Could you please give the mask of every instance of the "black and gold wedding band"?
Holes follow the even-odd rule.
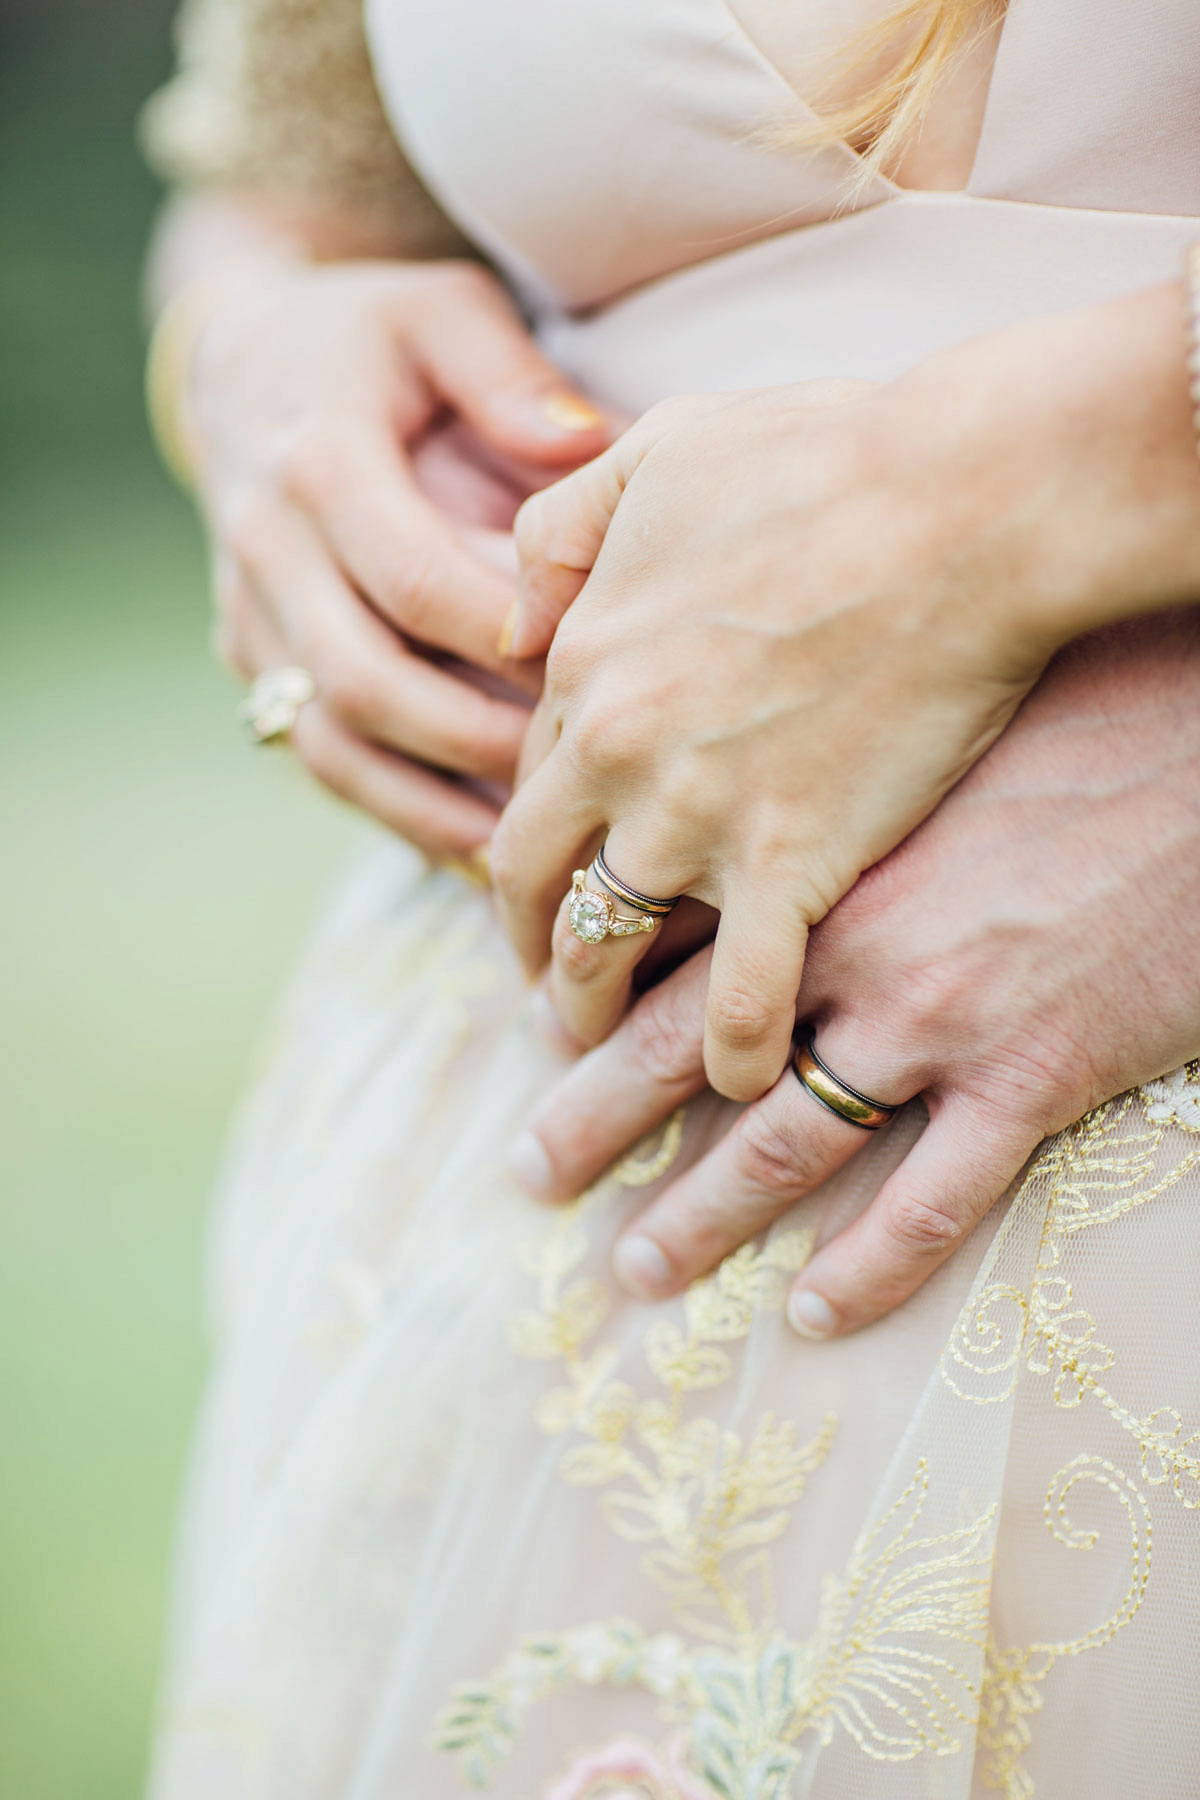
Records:
[[[681,896],[662,898],[649,896],[630,886],[614,874],[605,858],[604,848],[597,851],[593,866],[597,877],[612,896],[641,912],[659,918],[667,916],[678,903]]]
[[[899,1108],[878,1102],[854,1089],[837,1077],[820,1058],[815,1049],[814,1033],[810,1030],[797,1046],[793,1056],[792,1067],[797,1078],[813,1097],[828,1110],[847,1122],[867,1131],[877,1130],[896,1114]]]

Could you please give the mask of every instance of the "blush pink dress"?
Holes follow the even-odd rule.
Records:
[[[728,1123],[728,1108],[700,1100],[562,1214],[539,1211],[504,1176],[505,1146],[558,1068],[529,1027],[526,993],[483,894],[389,845],[344,893],[312,946],[232,1156],[213,1256],[218,1360],[184,1530],[172,1666],[153,1780],[154,1800],[443,1800],[479,1789],[507,1800],[1193,1800],[1200,1790],[1200,1072],[1189,1067],[1113,1102],[1045,1146],[1016,1190],[915,1299],[857,1338],[817,1347],[788,1335],[780,1306],[792,1270],[870,1198],[922,1126],[909,1108],[825,1188],[673,1304],[639,1305],[617,1291],[608,1268],[613,1235],[651,1186]],[[1172,278],[1200,226],[1200,10],[1197,0],[1012,0],[998,43],[975,161],[962,191],[909,191],[859,172],[850,148],[798,149],[815,58],[874,9],[824,0],[369,0],[375,71],[398,136],[447,214],[507,273],[551,353],[593,393],[633,413],[672,393],[837,376],[890,377],[952,340]]]

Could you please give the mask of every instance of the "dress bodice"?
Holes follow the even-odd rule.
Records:
[[[368,0],[368,15],[380,84],[401,137],[450,211],[539,300],[571,311],[599,307],[651,280],[765,238],[909,197],[881,177],[853,189],[858,160],[847,145],[812,151],[796,143],[811,115],[802,95],[829,53],[866,18],[886,10],[881,0],[570,0],[515,0],[502,8],[472,0]],[[1001,30],[976,159],[965,197],[1154,215],[1200,214],[1200,6],[1189,0],[1013,0]]]

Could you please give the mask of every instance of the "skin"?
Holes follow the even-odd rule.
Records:
[[[886,1103],[922,1096],[930,1119],[918,1142],[858,1220],[822,1246],[796,1283],[788,1316],[804,1336],[854,1331],[895,1307],[956,1249],[1016,1176],[1039,1142],[1105,1099],[1200,1055],[1200,668],[1200,619],[1191,611],[1112,628],[1061,653],[998,743],[918,830],[861,880],[814,931],[796,1010],[816,1022],[820,1054],[846,1081]],[[788,1070],[705,1157],[663,1189],[621,1237],[615,1267],[628,1289],[647,1299],[673,1294],[814,1190],[863,1146],[867,1135],[821,1108]],[[704,1086],[703,1029],[710,951],[702,950],[642,998],[609,1040],[586,1055],[546,1098],[513,1151],[514,1172],[544,1199],[563,1199],[587,1186],[628,1146]]]
[[[691,894],[720,912],[705,1004],[704,1069],[718,1092],[746,1102],[766,1092],[785,1066],[809,929],[931,811],[991,745],[1061,644],[1113,619],[1185,603],[1200,591],[1200,475],[1186,393],[1183,294],[1177,286],[1024,326],[945,351],[891,385],[831,393],[826,385],[680,400],[655,409],[601,458],[527,502],[516,520],[523,594],[513,653],[548,656],[546,687],[523,754],[524,782],[491,844],[504,921],[531,971],[543,966],[553,943],[552,996],[573,1034],[595,1043],[621,1016],[647,935],[584,945],[566,928],[561,896],[603,841],[613,870],[646,894]]]
[[[205,280],[206,306],[182,396],[198,491],[212,539],[218,653],[244,679],[292,662],[310,669],[318,690],[290,734],[295,753],[321,781],[433,855],[466,854],[487,842],[514,774],[538,672],[514,670],[499,646],[516,594],[510,532],[515,508],[530,491],[606,445],[609,425],[538,351],[499,281],[474,262],[346,261],[353,237],[344,219],[337,228],[338,263],[319,267],[297,256],[297,246],[318,255],[330,242],[322,219],[275,221],[254,209],[218,208],[210,201],[172,220],[159,259],[171,286],[191,279],[223,244],[225,273]]]

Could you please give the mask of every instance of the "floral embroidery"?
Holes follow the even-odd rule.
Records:
[[[1081,1482],[1093,1482],[1110,1491],[1124,1512],[1131,1536],[1130,1573],[1126,1590],[1116,1608],[1102,1623],[1078,1638],[1060,1642],[1041,1642],[1004,1650],[990,1643],[980,1711],[979,1741],[983,1756],[981,1771],[984,1786],[1001,1792],[1007,1800],[1034,1800],[1034,1784],[1020,1763],[1033,1738],[1028,1720],[1042,1707],[1041,1684],[1060,1657],[1075,1656],[1104,1645],[1131,1620],[1140,1607],[1150,1572],[1152,1537],[1148,1503],[1129,1478],[1107,1459],[1083,1453],[1055,1475],[1046,1496],[1044,1510],[1049,1530],[1065,1547],[1088,1550],[1098,1542],[1098,1532],[1081,1530],[1070,1523],[1067,1507],[1073,1489]]]
[[[1025,1758],[1048,1676],[1059,1660],[1105,1646],[1139,1611],[1152,1567],[1149,1501],[1130,1475],[1104,1456],[1083,1451],[1053,1476],[1043,1504],[1048,1529],[1064,1547],[1087,1551],[1100,1536],[1071,1522],[1070,1497],[1083,1482],[1100,1487],[1121,1507],[1129,1529],[1129,1568],[1122,1599],[1097,1626],[1073,1639],[1004,1646],[986,1637],[996,1507],[938,1534],[920,1526],[932,1488],[928,1459],[919,1458],[906,1488],[860,1535],[841,1574],[825,1576],[812,1633],[795,1639],[774,1616],[772,1547],[790,1527],[792,1510],[831,1449],[837,1422],[828,1416],[805,1443],[790,1422],[764,1412],[749,1430],[735,1433],[695,1408],[697,1397],[731,1379],[734,1345],[747,1337],[757,1316],[780,1307],[787,1277],[811,1252],[808,1234],[781,1231],[761,1247],[745,1246],[684,1296],[681,1313],[653,1320],[642,1349],[658,1390],[645,1395],[620,1372],[620,1350],[601,1336],[611,1299],[605,1286],[578,1273],[588,1246],[576,1209],[524,1258],[538,1300],[511,1321],[511,1342],[519,1354],[559,1362],[564,1377],[538,1402],[537,1423],[550,1434],[570,1434],[559,1465],[566,1481],[597,1488],[600,1510],[615,1534],[641,1547],[644,1570],[670,1601],[678,1629],[653,1633],[622,1617],[526,1638],[487,1679],[458,1688],[437,1722],[436,1745],[459,1756],[467,1778],[484,1786],[537,1705],[577,1684],[636,1688],[657,1702],[669,1739],[655,1747],[625,1738],[577,1759],[546,1800],[786,1800],[808,1748],[844,1734],[870,1759],[899,1762],[978,1748],[982,1785],[1013,1800],[1035,1800]],[[1094,1401],[1138,1443],[1145,1487],[1170,1487],[1184,1506],[1200,1507],[1200,1435],[1170,1406],[1139,1417],[1109,1386],[1115,1355],[1067,1274],[1071,1241],[1163,1195],[1200,1160],[1200,1148],[1179,1154],[1165,1132],[1189,1119],[1195,1070],[1112,1101],[1045,1146],[1013,1207],[1014,1220],[1046,1205],[1030,1288],[986,1281],[963,1309],[939,1366],[948,1389],[976,1406],[1011,1400],[1022,1373],[1045,1383],[1056,1407],[1071,1411]],[[678,1152],[682,1119],[633,1154],[627,1186],[657,1178]]]
[[[1142,1090],[1147,1118],[1153,1122],[1176,1125],[1187,1132],[1200,1132],[1200,1065],[1193,1063],[1145,1086]]]
[[[601,1751],[587,1754],[575,1762],[564,1778],[549,1790],[545,1800],[710,1800],[709,1791],[698,1786],[681,1764],[678,1739],[668,1746],[662,1755],[633,1741],[622,1740]]]
[[[787,1530],[792,1506],[831,1447],[836,1421],[828,1416],[808,1443],[799,1443],[793,1424],[765,1413],[747,1438],[686,1410],[685,1399],[725,1381],[733,1370],[726,1344],[746,1338],[757,1313],[782,1305],[785,1280],[811,1253],[810,1233],[781,1231],[761,1248],[745,1245],[685,1295],[682,1324],[660,1318],[646,1334],[645,1359],[664,1392],[646,1400],[615,1376],[616,1349],[593,1344],[609,1300],[601,1283],[572,1278],[588,1246],[576,1219],[569,1218],[528,1253],[526,1266],[538,1284],[539,1304],[514,1318],[511,1339],[520,1354],[562,1360],[568,1382],[543,1397],[537,1421],[548,1432],[576,1431],[584,1440],[565,1449],[561,1471],[569,1482],[604,1488],[601,1509],[615,1533],[645,1547],[644,1568],[671,1601],[681,1632],[652,1635],[621,1619],[526,1639],[486,1681],[460,1686],[437,1721],[436,1744],[459,1754],[467,1778],[482,1786],[519,1731],[531,1706],[576,1682],[639,1686],[663,1703],[668,1720],[687,1721],[671,1752],[654,1752],[640,1790],[656,1800],[706,1793],[728,1800],[784,1800],[807,1739],[829,1740],[839,1726],[874,1760],[898,1761],[961,1749],[960,1724],[974,1725],[979,1694],[953,1659],[956,1648],[984,1644],[994,1509],[955,1530],[928,1537],[918,1531],[930,1484],[925,1461],[888,1511],[861,1535],[841,1576],[826,1576],[812,1636],[794,1641],[775,1623],[769,1546]]]
[[[1200,1131],[1200,1085],[1195,1064],[1105,1104],[1048,1144],[1030,1175],[1048,1180],[1047,1208],[1029,1297],[1007,1284],[987,1284],[965,1307],[941,1361],[941,1376],[956,1394],[978,1405],[1010,1399],[1023,1366],[1030,1375],[1049,1378],[1055,1405],[1074,1410],[1090,1397],[1139,1445],[1141,1478],[1152,1488],[1168,1485],[1187,1508],[1200,1508],[1200,1430],[1186,1435],[1182,1415],[1168,1406],[1143,1417],[1122,1403],[1104,1378],[1117,1361],[1090,1311],[1078,1304],[1073,1284],[1062,1271],[1070,1239],[1149,1203],[1178,1183],[1194,1167],[1200,1152],[1189,1150],[1160,1169],[1160,1157],[1167,1126]],[[1042,1707],[1041,1684],[1059,1659],[1101,1646],[1133,1618],[1141,1603],[1150,1567],[1151,1527],[1147,1500],[1125,1472],[1103,1457],[1083,1452],[1053,1477],[1045,1504],[1047,1526],[1068,1548],[1091,1548],[1098,1537],[1070,1526],[1066,1509],[1071,1490],[1082,1480],[1097,1483],[1112,1493],[1125,1511],[1132,1538],[1129,1586],[1119,1606],[1103,1624],[1078,1639],[1006,1648],[989,1644],[979,1726],[983,1784],[1014,1800],[1034,1800],[1034,1783],[1021,1761],[1032,1740],[1030,1720]],[[1138,1128],[1139,1105],[1149,1129]]]

